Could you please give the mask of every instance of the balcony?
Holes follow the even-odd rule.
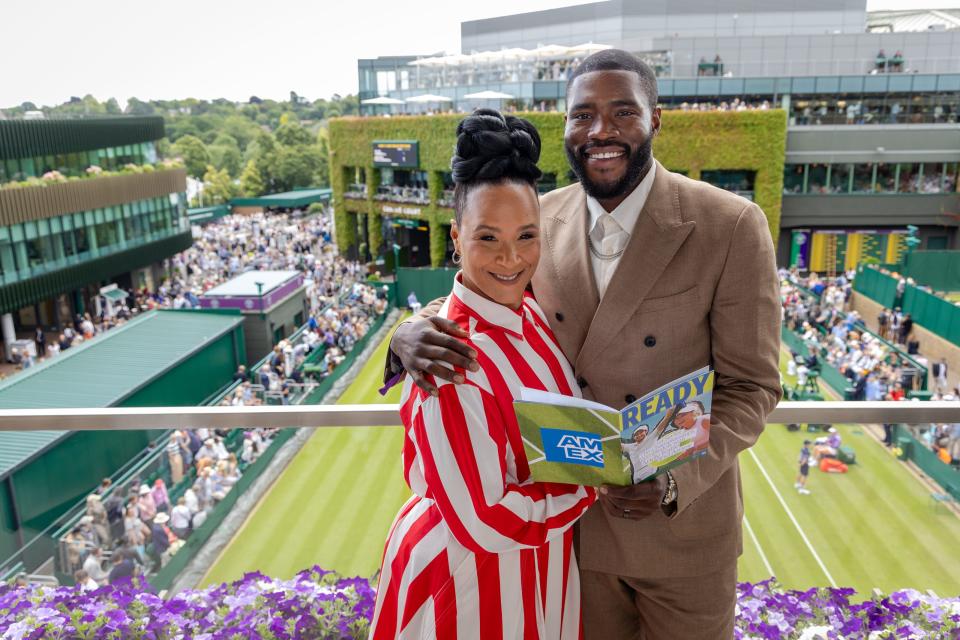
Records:
[[[151,198],[166,197],[173,193],[182,193],[186,191],[186,171],[182,169],[170,169],[146,173],[94,178],[39,186],[0,190],[0,227],[67,214],[93,210]]]
[[[392,185],[383,185],[378,188],[377,193],[374,197],[374,200],[379,201],[423,205],[429,205],[429,193],[428,189],[421,187],[403,187]]]

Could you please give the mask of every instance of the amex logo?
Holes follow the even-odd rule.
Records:
[[[561,429],[541,428],[541,435],[546,459],[551,462],[555,462],[600,467],[604,467],[604,457],[601,439],[599,435],[594,433]]]

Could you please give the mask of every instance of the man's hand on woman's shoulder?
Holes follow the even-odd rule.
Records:
[[[478,371],[478,367],[476,351],[461,340],[470,336],[456,322],[436,316],[426,318],[419,318],[401,324],[396,330],[390,342],[390,349],[399,359],[404,369],[418,387],[433,395],[437,395],[437,388],[426,379],[426,374],[431,374],[439,378],[458,384],[464,381],[463,376],[449,367]]]

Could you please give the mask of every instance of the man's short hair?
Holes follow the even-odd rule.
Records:
[[[656,75],[652,68],[637,56],[627,51],[619,49],[607,49],[595,53],[589,56],[576,68],[568,79],[566,91],[568,95],[573,82],[583,74],[599,71],[631,71],[638,75],[642,91],[649,100],[651,108],[655,108],[658,101],[658,91]]]

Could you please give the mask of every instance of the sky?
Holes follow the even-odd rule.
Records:
[[[0,69],[0,109],[29,101],[44,106],[91,93],[101,101],[113,96],[125,105],[126,99],[217,98],[245,101],[253,94],[263,98],[287,99],[291,90],[310,99],[357,92],[356,59],[390,55],[412,55],[459,51],[460,22],[581,3],[568,0],[488,0],[469,2],[450,0],[298,0],[84,0],[8,0],[0,11],[0,37],[5,59]],[[868,10],[959,7],[960,0],[868,0]]]

